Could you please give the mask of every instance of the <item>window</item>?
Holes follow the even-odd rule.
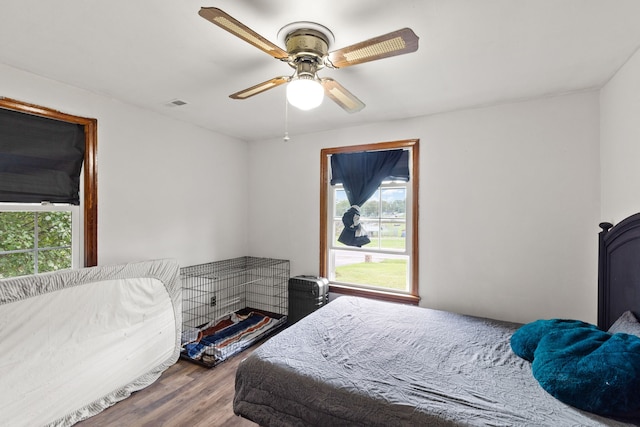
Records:
[[[0,203],[0,277],[5,277],[51,271],[64,268],[74,268],[97,265],[97,195],[96,150],[97,120],[70,115],[46,108],[6,98],[0,98],[0,108],[36,116],[80,125],[84,133],[84,154],[81,177],[80,206],[63,203]]]
[[[62,269],[75,268],[80,264],[79,249],[79,207],[70,205],[57,206],[49,205],[6,205],[2,204],[0,214],[0,278],[48,272]]]
[[[322,163],[321,168],[322,179],[321,200],[321,251],[320,270],[322,275],[330,279],[332,292],[372,296],[389,300],[418,303],[418,235],[417,231],[418,139],[385,143],[325,149],[321,152]],[[342,183],[331,185],[331,156],[341,153],[404,149],[408,153],[409,181],[385,179],[370,198],[360,206],[360,223],[367,231],[370,243],[360,246],[347,246],[338,240],[345,226],[342,219],[344,213],[351,207]]]

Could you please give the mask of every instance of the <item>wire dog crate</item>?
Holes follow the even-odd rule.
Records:
[[[183,293],[183,325],[181,357],[212,367],[243,350],[274,331],[286,323],[288,304],[288,282],[290,271],[290,264],[288,260],[251,257],[241,257],[180,268]]]

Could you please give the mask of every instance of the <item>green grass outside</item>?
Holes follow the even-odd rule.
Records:
[[[341,266],[336,268],[336,280],[341,282],[350,283],[356,283],[395,289],[406,290],[407,261],[403,260],[388,259],[380,262],[366,262]]]

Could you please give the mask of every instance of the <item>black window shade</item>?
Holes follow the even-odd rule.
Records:
[[[84,127],[80,125],[0,108],[0,202],[37,203],[45,201],[56,203],[65,203],[79,205],[79,195],[80,175],[84,158],[85,144]]]

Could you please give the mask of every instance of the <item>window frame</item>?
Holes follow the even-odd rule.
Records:
[[[328,277],[330,264],[329,259],[329,251],[332,247],[332,241],[329,236],[332,229],[333,219],[332,207],[330,203],[333,197],[329,195],[333,188],[330,183],[330,156],[334,154],[367,151],[375,151],[397,149],[411,149],[411,176],[407,188],[411,193],[411,206],[407,207],[411,210],[410,225],[411,229],[410,246],[410,276],[409,293],[358,287],[330,282],[330,291],[335,293],[370,297],[383,300],[413,304],[417,305],[420,301],[419,290],[419,246],[418,219],[419,148],[419,139],[414,139],[404,140],[358,145],[327,148],[322,149],[320,159],[320,252],[319,271],[321,276]]]
[[[83,163],[82,176],[83,185],[82,189],[83,196],[81,200],[81,221],[83,226],[81,251],[83,264],[79,267],[87,267],[96,266],[98,261],[97,246],[97,119],[72,115],[48,108],[0,96],[0,108],[6,109],[42,117],[58,120],[83,126],[85,137],[85,151]]]

